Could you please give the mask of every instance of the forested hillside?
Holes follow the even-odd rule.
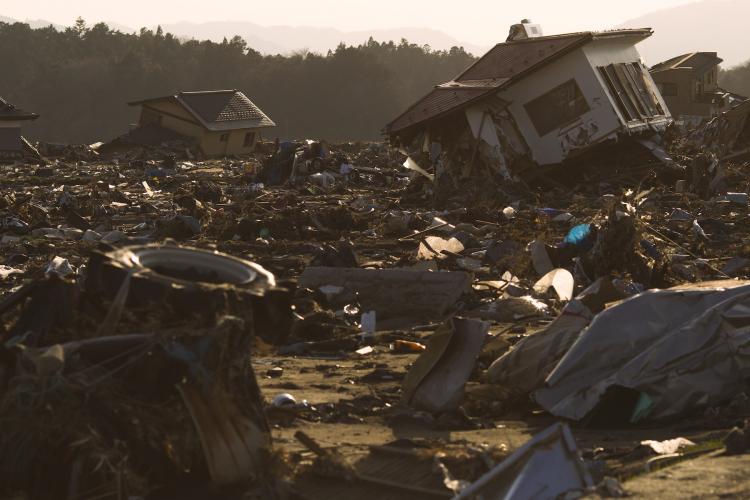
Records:
[[[52,27],[35,29],[21,23],[0,23],[0,96],[19,106],[42,116],[25,131],[31,138],[57,142],[90,142],[109,139],[125,131],[137,118],[137,111],[125,104],[130,101],[182,91],[234,88],[242,90],[279,125],[271,134],[286,138],[320,137],[335,140],[377,139],[384,124],[437,83],[450,79],[472,62],[472,56],[459,47],[440,52],[403,41],[398,43],[370,41],[360,46],[341,46],[327,54],[299,53],[289,56],[262,56],[239,37],[230,37],[222,43],[206,41],[182,41],[167,33],[142,29],[138,35],[115,32],[103,23],[89,27],[80,19],[75,26],[60,31]]]
[[[746,96],[750,96],[750,61],[744,64],[728,70],[721,71],[719,78],[719,83],[724,89],[741,94]]]

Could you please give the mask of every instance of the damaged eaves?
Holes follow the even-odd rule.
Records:
[[[23,123],[33,121],[37,119],[39,115],[35,113],[25,111],[19,108],[0,97],[0,161],[16,160],[25,158],[34,159],[39,159],[39,152],[25,139],[21,133],[21,128]]]

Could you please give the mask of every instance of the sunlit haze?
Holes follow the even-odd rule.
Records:
[[[375,2],[352,0],[278,0],[274,1],[216,0],[209,2],[194,0],[131,0],[126,2],[106,0],[3,0],[0,4],[0,15],[22,20],[44,19],[61,25],[71,25],[79,15],[90,23],[100,21],[114,22],[133,28],[154,26],[159,23],[221,21],[245,21],[266,25],[333,27],[343,31],[408,27],[431,28],[443,31],[462,41],[479,44],[495,43],[506,36],[509,24],[526,17],[542,25],[547,34],[593,29],[607,29],[651,11],[692,2],[689,0],[631,0],[624,2],[593,0],[535,0],[522,2],[490,0],[480,0],[473,2],[439,2],[427,0],[380,0]]]

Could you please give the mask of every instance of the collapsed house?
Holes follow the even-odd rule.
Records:
[[[560,164],[597,145],[627,137],[663,131],[672,121],[668,108],[646,67],[642,63],[635,45],[653,34],[651,28],[576,33],[541,37],[538,25],[523,23],[518,37],[511,32],[510,41],[498,44],[453,80],[439,85],[386,126],[386,131],[392,144],[402,147],[412,155],[415,150],[428,152],[439,184],[442,173],[450,173],[452,187],[457,188],[482,169],[500,180],[507,180],[526,166]]]
[[[105,145],[104,151],[117,152],[132,146],[139,146],[151,148],[178,143],[191,147],[198,153],[206,157],[218,157],[248,154],[254,151],[262,129],[275,126],[274,122],[242,92],[237,90],[218,90],[216,91],[182,92],[173,95],[130,102],[129,106],[141,106],[141,113],[137,127],[126,134]]]
[[[651,68],[650,72],[671,113],[678,123],[689,124],[697,124],[707,118],[711,118],[745,100],[747,98],[721,89],[718,84],[719,66],[723,61],[715,52],[696,52],[681,55],[655,65]]]
[[[36,120],[40,115],[22,110],[0,97],[0,161],[20,159],[24,157],[26,152],[35,152],[32,147],[21,134],[21,127],[24,122]]]

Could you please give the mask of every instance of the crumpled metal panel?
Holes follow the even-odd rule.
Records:
[[[641,392],[641,406],[631,420],[671,418],[696,407],[719,404],[729,399],[744,386],[743,380],[750,375],[750,283],[728,280],[712,283],[645,292],[608,309],[596,317],[547,378],[545,387],[535,391],[534,398],[545,409],[554,415],[580,421],[596,408],[605,392],[612,387],[623,387]]]
[[[528,393],[542,387],[546,378],[567,351],[573,345],[583,329],[588,326],[595,314],[603,310],[605,303],[622,299],[625,295],[615,289],[610,280],[600,278],[577,297],[566,305],[561,314],[545,329],[524,337],[515,346],[492,363],[487,372],[488,380],[520,392]]]
[[[472,319],[454,317],[433,334],[429,341],[426,349],[413,364],[404,381],[402,402],[407,405],[435,413],[439,413],[452,410],[459,406],[464,394],[464,387],[471,374],[488,332],[489,323]]]
[[[583,490],[594,485],[591,476],[578,452],[574,438],[569,428],[564,424],[558,423],[541,432],[486,474],[464,490],[455,499],[464,500],[479,498],[486,500],[496,500],[555,499],[568,492]]]

